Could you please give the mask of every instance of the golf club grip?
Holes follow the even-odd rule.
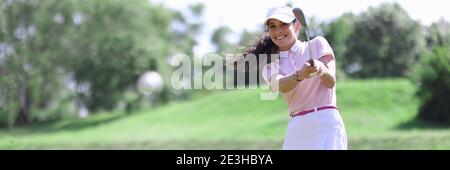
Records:
[[[309,61],[308,59],[308,63],[313,67],[314,67],[314,63],[312,59],[310,59]]]

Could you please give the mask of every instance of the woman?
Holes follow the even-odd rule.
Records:
[[[272,61],[264,67],[262,75],[271,87],[272,90],[277,90],[281,92],[287,103],[291,119],[290,119],[285,138],[283,149],[287,150],[302,149],[347,149],[347,139],[344,125],[337,108],[335,86],[336,82],[335,73],[335,57],[332,49],[324,37],[316,37],[309,42],[302,42],[297,40],[297,36],[302,26],[295,18],[291,8],[287,7],[277,7],[269,10],[265,21],[266,31],[265,37],[256,43],[246,52],[256,54],[279,54],[279,58]],[[311,48],[311,55],[308,49]]]

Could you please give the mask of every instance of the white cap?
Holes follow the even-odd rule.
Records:
[[[293,9],[289,7],[277,7],[269,9],[269,10],[267,14],[266,19],[264,23],[264,25],[267,25],[268,20],[271,19],[276,19],[281,21],[285,23],[291,23],[295,18],[294,14],[293,13]]]

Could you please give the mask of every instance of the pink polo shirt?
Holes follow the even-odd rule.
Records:
[[[288,92],[282,94],[288,105],[288,110],[290,113],[294,113],[311,109],[322,106],[337,106],[336,97],[335,86],[330,89],[326,87],[321,83],[321,80],[317,75],[308,79],[303,80],[296,85],[293,89]],[[293,74],[296,70],[300,70],[309,59],[309,54],[308,43],[297,40],[297,42],[292,46],[290,50],[280,52],[280,59],[264,66],[262,77],[268,82],[272,89],[273,83],[270,78],[276,77],[279,78]],[[312,57],[314,59],[318,59],[323,56],[331,54],[333,56],[332,60],[335,60],[333,50],[325,38],[318,36],[310,41]],[[335,70],[330,70],[331,74],[335,75]],[[273,69],[279,69],[278,73]]]

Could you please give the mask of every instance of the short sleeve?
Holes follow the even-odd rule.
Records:
[[[275,62],[267,64],[263,67],[262,73],[262,76],[265,81],[269,84],[271,88],[270,88],[272,92],[276,92],[278,88],[274,88],[276,85],[277,87],[278,80],[283,77],[280,73],[279,68],[278,62]]]
[[[330,45],[327,40],[324,37],[318,36],[312,40],[315,46],[317,51],[316,52],[315,59],[318,59],[323,56],[331,54],[333,57],[334,60],[335,58],[334,53]]]

